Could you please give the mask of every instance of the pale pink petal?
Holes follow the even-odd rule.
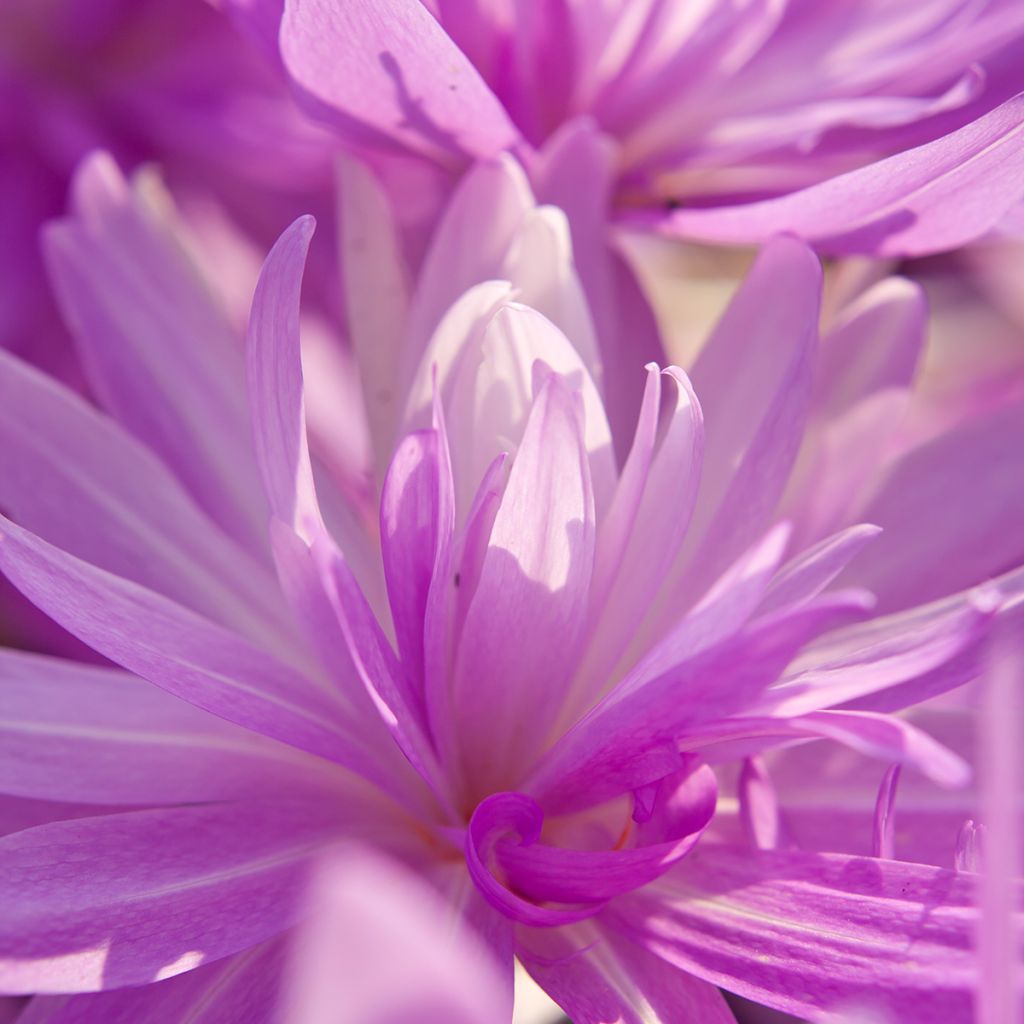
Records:
[[[202,711],[129,673],[5,649],[0,656],[0,785],[8,793],[44,799],[116,805],[200,802],[310,785],[326,775],[322,764]]]
[[[138,192],[131,191],[109,156],[97,155],[85,162],[74,180],[74,216],[48,227],[43,241],[57,295],[78,345],[87,377],[101,404],[169,465],[200,506],[231,534],[261,552],[265,550],[265,506],[260,495],[243,388],[241,350],[225,313],[217,307],[172,233]]]
[[[400,384],[411,379],[430,339],[453,304],[469,289],[486,281],[504,279],[505,262],[512,242],[535,203],[524,171],[509,155],[497,159],[476,163],[459,181],[436,226],[419,272],[409,307],[398,372]]]
[[[274,588],[269,573],[201,511],[163,463],[130,435],[71,392],[7,354],[0,352],[0,506],[21,525],[77,556],[148,587],[266,643],[278,643],[286,651],[294,648],[294,639],[283,625],[286,610],[274,599]]]
[[[441,161],[457,164],[472,156],[491,156],[516,144],[519,135],[500,104],[473,67],[421,4],[415,0],[389,0],[381,5],[360,0],[341,6],[320,0],[286,0],[280,38],[283,61],[311,111],[331,124],[356,144],[389,142]]]
[[[634,441],[607,516],[600,522],[594,581],[591,588],[591,638],[580,673],[582,697],[592,696],[602,682],[608,684],[608,667],[616,664],[634,638],[685,537],[699,486],[702,462],[703,428],[701,408],[686,376],[674,366],[659,373],[656,367],[648,367],[648,383]]]
[[[307,542],[323,528],[315,491],[306,434],[299,332],[299,309],[303,267],[315,224],[309,216],[298,219],[281,235],[263,265],[253,301],[246,347],[246,370],[257,458],[271,513],[297,531]]]
[[[312,916],[299,935],[293,949],[283,1017],[285,1024],[335,1024],[344,1020],[364,1024],[490,1024],[511,1019],[511,994],[502,977],[504,965],[493,961],[492,953],[459,917],[458,911],[410,870],[366,850],[346,849],[320,866],[309,895]]]
[[[799,447],[809,409],[812,363],[816,346],[822,269],[813,254],[797,240],[781,238],[766,245],[705,347],[690,377],[704,413],[705,447],[701,485],[690,531],[676,573],[672,604],[692,602],[768,524],[784,488]]]
[[[582,399],[583,439],[588,456],[595,511],[599,519],[612,500],[617,475],[610,431],[599,392],[579,353],[563,333],[540,313],[517,302],[504,305],[496,311],[479,336],[479,345],[467,342],[446,405],[446,414],[452,425],[452,455],[459,509],[465,509],[487,467],[500,452],[514,453],[521,440],[532,404],[534,389],[534,368],[539,360],[562,377]]]
[[[486,793],[490,776],[506,779],[541,741],[564,697],[563,688],[552,683],[566,676],[574,662],[582,636],[593,564],[594,516],[589,468],[583,443],[581,417],[576,397],[555,373],[540,384],[494,525],[476,591],[466,617],[453,679],[453,701],[460,725],[464,764],[474,784]]]
[[[834,416],[848,409],[861,399],[881,390],[910,386],[924,345],[928,310],[922,288],[917,284],[904,278],[887,277],[866,291],[843,310],[822,342],[821,355],[815,382],[815,411]]]
[[[974,419],[909,452],[892,466],[858,517],[882,526],[884,533],[841,577],[842,584],[866,586],[878,595],[880,611],[892,611],[942,597],[969,586],[983,582],[1016,565],[1024,558],[1024,487],[1019,486],[1024,470],[1024,403],[1018,402]]]

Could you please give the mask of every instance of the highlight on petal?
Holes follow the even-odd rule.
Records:
[[[320,0],[287,0],[279,38],[284,64],[313,113],[344,133],[355,145],[385,141],[451,164],[473,156],[488,157],[515,145],[519,137],[504,110],[467,59],[440,28],[424,6],[414,0],[390,0],[384,5],[358,1],[343,7]]]
[[[702,845],[663,879],[608,911],[617,931],[674,966],[765,1005],[804,1017],[874,1010],[908,1023],[971,1018],[975,973],[972,942],[975,923],[972,883],[962,875],[932,867],[841,855],[757,850],[712,843]]]
[[[835,255],[862,253],[879,257],[919,255],[956,248],[985,234],[1023,195],[1024,148],[1019,142],[1024,129],[1024,95],[1017,96],[969,124],[941,138],[779,198],[729,207],[676,211],[665,220],[662,230],[681,236],[716,242],[758,242],[785,231],[800,235],[822,252]]]
[[[0,839],[0,864],[6,896],[0,931],[0,984],[9,992],[68,992],[144,984],[257,945],[288,927],[298,912],[302,889],[315,851],[337,826],[321,801],[278,803],[264,801],[135,811],[40,826]]]

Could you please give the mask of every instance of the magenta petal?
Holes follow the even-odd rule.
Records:
[[[356,0],[343,6],[319,0],[287,0],[281,28],[281,52],[286,67],[312,111],[329,122],[357,145],[387,141],[445,162],[495,154],[514,145],[519,137],[503,108],[470,63],[421,4],[413,0],[389,0],[382,4]]]
[[[127,673],[26,653],[4,650],[0,652],[0,788],[9,793],[42,799],[121,805],[209,801],[314,782],[321,771],[319,763],[200,710]]]
[[[825,1012],[876,1010],[908,1024],[971,1020],[972,989],[977,976],[971,937],[977,917],[973,909],[973,883],[969,877],[931,867],[839,855],[792,853],[708,844],[702,845],[656,885],[619,902],[607,914],[625,934],[674,966],[769,1006],[816,1020]]]
[[[763,612],[800,603],[816,596],[881,532],[879,527],[868,524],[859,524],[824,539],[782,567],[772,580],[765,593],[759,612]]]
[[[686,375],[674,366],[659,372],[656,366],[648,366],[648,381],[632,447],[622,471],[609,511],[599,527],[594,579],[591,589],[592,615],[591,636],[582,670],[588,697],[607,679],[608,666],[616,664],[637,634],[685,538],[700,482],[703,451],[703,426],[701,408]]]
[[[381,498],[381,545],[390,604],[401,658],[409,673],[417,677],[422,676],[424,660],[424,622],[428,595],[432,581],[438,549],[439,515],[439,478],[438,437],[436,431],[420,431],[407,436],[397,447],[384,482]]]
[[[284,941],[273,940],[224,959],[152,984],[72,997],[36,997],[21,1024],[117,1024],[168,1024],[171,1020],[192,1024],[279,1024],[279,994],[284,955]]]
[[[519,929],[517,955],[537,982],[556,1000],[576,1024],[605,1024],[608,1020],[621,1024],[650,1024],[651,1020],[692,1022],[702,1024],[737,1024],[719,989],[676,968],[613,930],[581,924],[569,929]]]
[[[328,538],[321,538],[312,549],[325,593],[343,630],[352,660],[369,697],[391,737],[416,771],[450,813],[451,803],[447,783],[442,777],[436,753],[427,730],[422,704],[422,695],[414,689],[409,675],[397,658],[342,555]]]
[[[854,706],[873,707],[902,708],[967,682],[976,674],[979,644],[987,633],[998,603],[997,595],[980,593],[959,596],[889,616],[880,616],[822,639],[801,654],[778,685],[765,692],[755,711],[787,716],[849,703]]]
[[[169,976],[260,943],[292,925],[309,860],[338,828],[322,800],[290,803],[225,804],[140,811],[43,825],[0,840],[0,861],[7,904],[0,925],[0,983],[8,992],[86,991],[143,983]]]
[[[23,593],[70,631],[102,653],[159,686],[222,718],[328,759],[363,768],[357,752],[362,744],[344,731],[330,705],[315,684],[244,640],[162,597],[71,557],[6,521],[0,519],[0,567]]]
[[[815,384],[815,411],[832,417],[837,416],[871,394],[889,388],[905,388],[910,385],[925,343],[928,311],[923,289],[916,283],[900,277],[888,277],[874,285],[841,311],[838,321],[823,340]]]
[[[669,233],[715,242],[755,242],[787,230],[804,238],[821,251],[832,254],[864,253],[876,256],[911,256],[955,248],[983,235],[1024,195],[1024,149],[1019,142],[1024,122],[1024,96],[1017,96],[971,123],[939,139],[780,198],[739,206],[678,211],[664,221],[663,229]]]
[[[534,900],[558,900],[562,902],[587,903],[604,901],[647,884],[660,876],[693,848],[715,812],[717,789],[714,773],[705,766],[679,781],[668,780],[661,786],[650,819],[637,829],[636,841],[620,849],[580,850],[551,846],[543,843],[500,840],[494,845],[494,855],[512,889]]]

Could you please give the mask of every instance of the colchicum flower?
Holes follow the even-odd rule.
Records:
[[[296,111],[280,78],[265,66],[258,49],[221,14],[200,0],[7,0],[0,7],[0,131],[3,141],[1,205],[3,272],[0,282],[0,344],[53,373],[72,376],[75,362],[49,293],[39,255],[38,232],[44,222],[64,212],[69,181],[78,162],[96,147],[110,150],[124,167],[157,160],[170,184],[193,199],[215,194],[265,250],[284,222],[303,210],[320,209],[316,195],[330,190],[329,138]]]
[[[244,356],[202,283],[110,162],[95,158],[80,171],[73,215],[47,233],[49,266],[101,412],[8,354],[0,359],[0,568],[26,596],[115,665],[89,666],[21,652],[0,651],[2,785],[16,799],[59,801],[48,822],[0,839],[2,989],[35,995],[36,1021],[272,1020],[308,871],[341,842],[355,841],[401,863],[435,888],[501,972],[500,998],[481,980],[481,1013],[508,1020],[516,956],[576,1022],[733,1019],[720,989],[805,1017],[879,1010],[902,1022],[969,1021],[976,979],[973,861],[961,856],[960,871],[931,865],[904,842],[893,860],[895,770],[875,769],[875,834],[868,848],[835,852],[836,843],[789,840],[764,755],[790,745],[804,758],[836,744],[950,787],[967,782],[968,764],[896,711],[945,694],[978,675],[990,627],[1014,621],[1022,584],[1021,404],[999,404],[918,445],[898,433],[923,339],[924,307],[915,285],[890,278],[864,293],[819,337],[821,266],[800,240],[770,240],[690,372],[648,365],[636,427],[615,458],[589,316],[561,212],[534,204],[520,170],[507,158],[473,168],[451,200],[404,308],[391,288],[404,271],[381,192],[361,166],[346,171],[366,219],[346,226],[350,329],[362,362],[379,494],[359,490],[350,437],[307,427],[298,300],[312,220],[297,220],[268,255],[253,302]],[[308,371],[311,421],[331,380]],[[827,780],[811,770],[792,785],[793,798]],[[808,810],[820,838],[833,812]]]
[[[540,197],[572,212],[601,195],[616,221],[712,242],[760,242],[781,231],[796,233],[829,254],[913,255],[957,247],[996,226],[1023,195],[1024,74],[1020,58],[1024,11],[1015,0],[879,2],[667,3],[656,0],[373,0],[286,0],[253,6],[232,0],[272,34],[280,21],[280,55],[309,111],[331,125],[349,146],[365,151],[405,153],[451,169],[511,149],[528,164]]]

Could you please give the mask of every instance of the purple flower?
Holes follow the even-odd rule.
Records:
[[[1024,110],[1020,53],[1024,16],[1016,0],[969,3],[932,0],[912,5],[869,2],[665,3],[658,0],[557,0],[553,2],[392,0],[385,3],[288,0],[256,7],[269,33],[282,6],[279,53],[308,108],[363,152],[405,153],[455,170],[475,158],[515,149],[528,164],[541,197],[573,211],[599,195],[618,222],[716,242],[760,242],[783,230],[799,234],[824,252],[905,255],[954,248],[988,231],[1021,199]]]
[[[115,665],[105,668],[5,650],[0,780],[15,799],[66,802],[43,823],[0,839],[2,988],[11,993],[81,993],[37,1006],[43,1020],[268,1020],[310,866],[341,840],[356,840],[404,863],[439,891],[502,969],[498,1014],[510,1014],[513,953],[576,1021],[732,1018],[718,988],[803,1016],[876,1008],[902,1021],[968,1021],[975,982],[973,875],[889,856],[894,772],[880,791],[874,848],[828,853],[787,841],[764,755],[779,746],[841,746],[953,787],[969,780],[967,762],[894,712],[945,693],[977,676],[992,621],[1013,622],[1021,588],[1019,405],[1001,404],[920,445],[902,443],[897,427],[923,340],[924,310],[917,288],[896,278],[870,289],[819,339],[820,264],[803,243],[782,237],[766,245],[692,371],[646,367],[640,415],[617,463],[581,290],[558,212],[493,204],[522,178],[509,159],[477,167],[447,212],[404,310],[392,289],[403,266],[385,231],[345,234],[361,329],[373,448],[383,473],[378,493],[352,470],[351,438],[306,429],[299,293],[312,220],[299,219],[272,248],[255,294],[244,353],[165,227],[102,159],[86,163],[76,186],[77,210],[48,234],[49,263],[102,413],[8,354],[0,362],[0,567],[26,596]],[[328,381],[308,374],[310,399]]]
[[[156,160],[176,190],[193,197],[212,192],[228,203],[231,213],[265,250],[279,228],[268,234],[268,224],[278,224],[313,206],[309,196],[330,188],[327,136],[297,113],[278,77],[265,66],[258,51],[221,15],[203,0],[6,0],[0,11],[0,128],[3,134],[2,188],[3,270],[0,291],[1,344],[50,371],[74,378],[74,360],[47,288],[38,250],[39,227],[64,211],[71,174],[80,160],[97,146],[112,151],[125,167]]]

